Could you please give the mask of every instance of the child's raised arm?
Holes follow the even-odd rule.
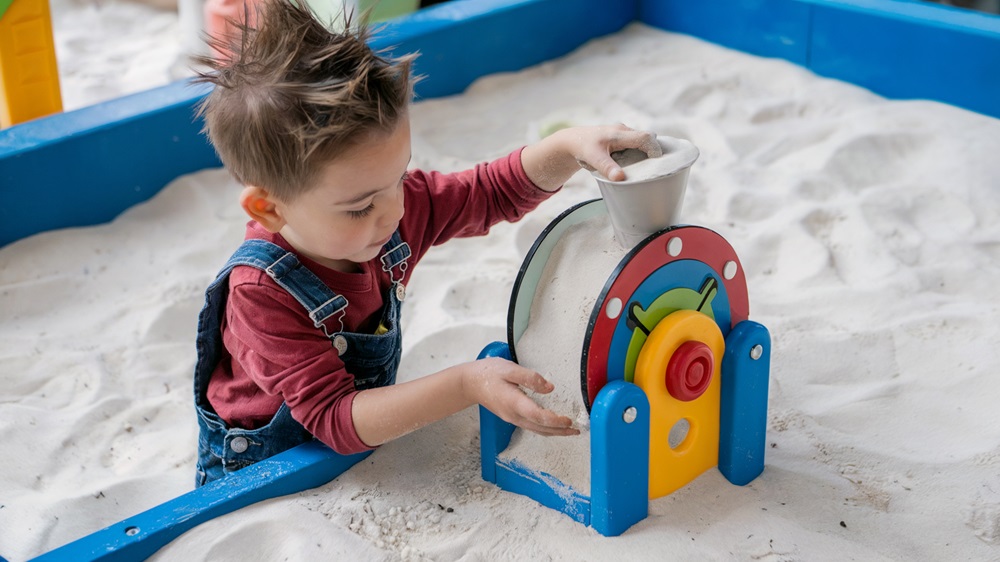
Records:
[[[525,147],[521,154],[521,161],[527,176],[541,189],[551,191],[558,188],[582,167],[597,170],[613,182],[625,179],[625,173],[611,157],[611,153],[630,148],[641,150],[651,157],[662,156],[662,151],[654,133],[635,130],[621,124],[617,125],[577,127],[560,130],[534,144]]]

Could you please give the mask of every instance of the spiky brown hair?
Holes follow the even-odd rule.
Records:
[[[372,32],[365,22],[354,26],[353,13],[343,9],[340,31],[330,31],[303,2],[288,0],[265,0],[257,4],[255,14],[245,13],[248,23],[231,22],[234,32],[224,37],[210,37],[210,44],[221,56],[200,58],[196,61],[210,68],[195,79],[215,86],[198,108],[205,121],[205,130],[226,167],[241,183],[264,188],[277,198],[288,201],[307,190],[317,171],[340,153],[378,133],[390,133],[406,114],[415,80],[410,75],[415,54],[393,59],[368,47]]]

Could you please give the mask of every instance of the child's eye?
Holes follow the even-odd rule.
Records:
[[[347,211],[348,215],[352,218],[358,219],[363,218],[369,215],[373,210],[375,206],[373,201],[370,205],[363,209],[359,210],[353,210]]]

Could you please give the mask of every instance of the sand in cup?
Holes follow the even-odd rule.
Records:
[[[690,141],[669,137],[657,137],[663,152],[662,156],[650,158],[641,150],[629,149],[614,153],[613,157],[626,174],[626,179],[621,181],[610,181],[598,172],[592,172],[607,206],[616,240],[623,248],[630,249],[651,234],[670,226],[677,224],[690,168],[699,156],[699,150]]]

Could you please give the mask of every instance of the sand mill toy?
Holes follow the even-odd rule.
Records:
[[[630,178],[613,183],[594,173],[603,197],[574,206],[549,223],[529,250],[514,284],[508,312],[508,341],[489,344],[479,357],[501,357],[516,361],[537,298],[556,299],[540,281],[558,243],[573,229],[604,216],[610,223],[623,254],[594,301],[579,352],[580,396],[589,413],[589,495],[554,476],[503,455],[517,429],[481,406],[480,411],[482,477],[503,489],[525,495],[609,536],[619,535],[648,515],[648,500],[668,495],[715,465],[732,484],[746,485],[763,472],[771,337],[765,327],[748,319],[749,305],[745,273],[733,248],[722,236],[704,227],[675,225],[690,168],[699,151],[688,141],[659,137],[665,156],[658,158],[615,154]],[[569,438],[546,438],[554,445]]]

